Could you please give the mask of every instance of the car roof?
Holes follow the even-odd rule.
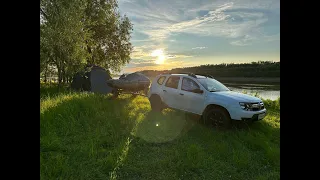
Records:
[[[192,76],[191,76],[188,74],[162,74],[159,76],[164,75],[177,76],[190,77],[196,78]],[[205,76],[199,75],[195,75],[197,79],[208,78]]]

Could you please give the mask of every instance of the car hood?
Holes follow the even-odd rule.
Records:
[[[258,98],[250,95],[245,94],[232,91],[222,91],[220,92],[212,92],[215,93],[217,95],[219,95],[233,99],[239,102],[251,102],[249,103],[255,102],[259,102],[262,100]]]

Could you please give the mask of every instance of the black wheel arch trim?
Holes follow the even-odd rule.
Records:
[[[216,107],[220,108],[224,110],[228,113],[229,117],[231,118],[229,111],[224,107],[220,105],[214,104],[209,104],[209,106],[208,104],[202,113],[202,115],[205,115],[205,113],[208,109],[212,107]]]

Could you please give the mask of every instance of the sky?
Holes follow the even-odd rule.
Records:
[[[129,17],[133,25],[133,31],[131,35],[131,42],[134,46],[130,63],[123,67],[121,73],[129,73],[144,70],[168,70],[174,68],[196,66],[204,64],[239,63],[243,63],[257,61],[280,61],[280,0],[175,0],[118,0],[120,13]]]

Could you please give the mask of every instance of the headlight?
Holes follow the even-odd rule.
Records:
[[[242,103],[239,103],[241,108],[244,110],[250,111],[252,107],[253,106],[249,103],[245,103],[241,102]]]

